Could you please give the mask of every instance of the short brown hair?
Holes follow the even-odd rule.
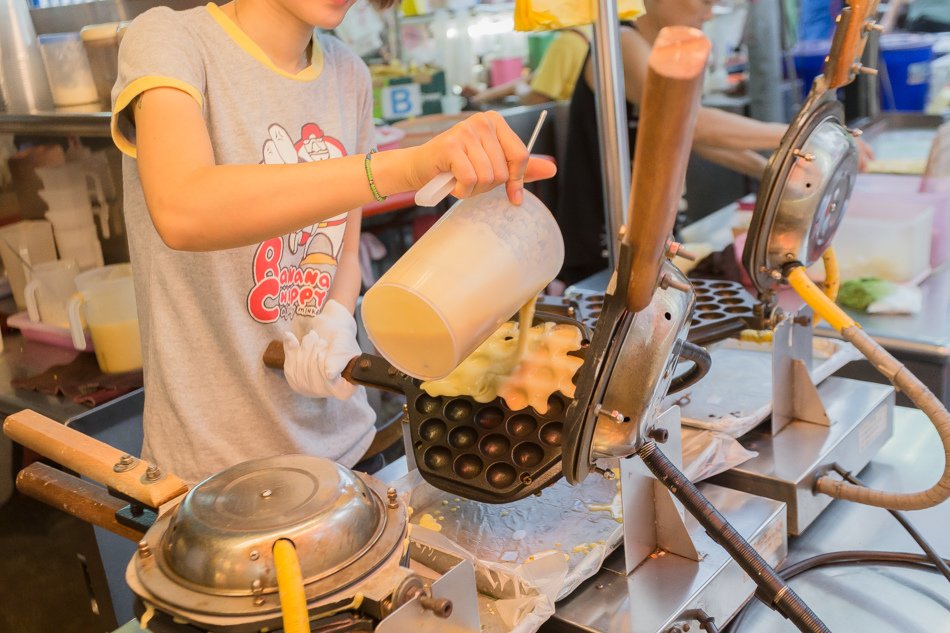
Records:
[[[389,8],[396,4],[396,0],[369,0],[371,5],[378,10],[384,10]]]

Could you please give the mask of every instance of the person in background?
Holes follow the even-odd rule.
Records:
[[[452,193],[461,199],[503,184],[512,203],[521,203],[524,180],[553,176],[553,164],[529,158],[524,145],[496,112],[477,114],[421,146],[373,154],[372,83],[365,64],[338,40],[319,31],[337,27],[355,0],[237,0],[179,11],[157,6],[133,20],[121,44],[118,78],[113,91],[112,139],[123,152],[124,204],[142,339],[145,385],[143,457],[193,483],[248,458],[300,453],[326,457],[349,467],[358,463],[374,437],[374,415],[363,392],[340,377],[345,363],[359,352],[353,314],[360,288],[358,252],[361,207],[394,193],[417,189],[441,172],[451,172],[458,183]],[[284,340],[284,374],[264,368],[261,354],[273,339]],[[377,6],[388,6],[393,0],[374,0]]]
[[[605,215],[595,100],[593,67],[589,54],[581,78],[577,83],[571,103],[566,154],[560,170],[559,197],[556,216],[563,234],[571,236],[565,243],[565,264],[559,279],[570,285],[605,268]],[[629,149],[632,157],[637,142],[638,108],[642,96],[651,46],[660,30],[665,26],[680,25],[699,27],[712,16],[713,0],[645,0],[646,13],[634,23],[624,23],[619,30],[625,87]],[[755,150],[771,150],[778,146],[786,128],[785,124],[765,123],[716,109],[701,108],[697,120],[693,149],[703,157],[751,176],[761,177],[767,161]]]
[[[566,101],[571,98],[576,83],[587,57],[591,32],[591,26],[562,29],[558,32],[545,52],[527,87],[522,78],[478,93],[468,99],[473,103],[480,103],[497,101],[516,93],[522,105],[530,105],[555,101]]]
[[[593,66],[589,55],[581,79],[577,82],[571,104],[566,154],[560,169],[559,196],[556,216],[563,234],[572,236],[565,244],[565,264],[559,279],[570,285],[606,268],[605,208],[602,187],[602,175],[595,107]],[[688,26],[698,28],[712,17],[713,0],[644,0],[646,12],[633,23],[623,23],[620,30],[621,55],[625,87],[629,150],[632,158],[637,142],[638,108],[642,97],[651,47],[661,29],[668,26]],[[787,124],[760,121],[714,108],[700,107],[695,128],[692,150],[702,158],[756,179],[762,178],[768,160],[759,152],[771,152],[778,147],[787,129]],[[862,165],[870,156],[870,147],[858,141]]]

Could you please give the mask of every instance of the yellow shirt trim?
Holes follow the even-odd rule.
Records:
[[[174,88],[186,93],[196,100],[199,106],[203,108],[203,97],[195,87],[182,80],[161,76],[143,76],[129,83],[116,98],[111,117],[111,133],[113,141],[120,151],[133,158],[137,158],[137,152],[135,144],[124,134],[119,125],[119,118],[130,105],[135,98],[148,90],[161,87]],[[130,122],[134,119],[129,115]]]
[[[277,67],[262,49],[236,24],[215,4],[209,3],[205,7],[213,18],[238,45],[267,68],[286,78],[299,81],[311,81],[319,77],[323,69],[324,59],[322,49],[317,38],[312,38],[311,64],[296,74],[291,74]]]

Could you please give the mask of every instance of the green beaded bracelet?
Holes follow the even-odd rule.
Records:
[[[364,166],[370,189],[376,201],[381,202],[386,200],[386,196],[382,196],[377,189],[373,177],[371,167],[371,155],[377,151],[376,149],[372,149],[371,151],[365,154]]]

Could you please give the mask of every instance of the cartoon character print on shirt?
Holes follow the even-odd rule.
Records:
[[[321,311],[327,297],[341,250],[347,217],[345,213],[287,235],[262,242],[255,251],[253,266],[253,285],[247,300],[249,315],[260,323],[273,323],[280,319],[290,320],[297,316],[314,316]],[[263,143],[261,163],[266,164],[289,164],[318,161],[346,156],[346,150],[340,141],[328,135],[315,123],[308,123],[302,126],[298,140],[294,142],[285,128],[278,124],[272,124],[268,129],[268,139]]]

